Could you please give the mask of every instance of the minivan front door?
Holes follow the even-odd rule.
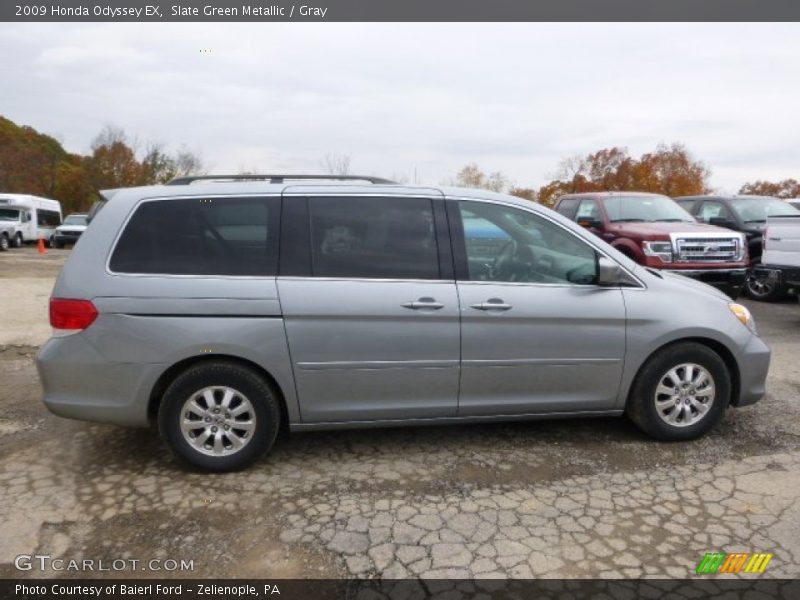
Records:
[[[458,416],[550,413],[609,410],[615,408],[621,378],[625,348],[625,309],[621,289],[597,287],[597,253],[591,246],[570,231],[545,218],[508,205],[475,201],[452,202],[448,207],[453,227],[459,295],[462,313],[462,367]]]
[[[278,287],[303,422],[346,422],[456,416],[459,379],[459,314],[443,200],[435,197],[371,196],[307,196],[284,195],[284,239]]]

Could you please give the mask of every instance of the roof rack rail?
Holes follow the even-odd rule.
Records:
[[[309,175],[287,174],[241,174],[239,175],[202,175],[177,177],[166,183],[166,185],[187,185],[197,181],[269,181],[269,183],[283,183],[287,180],[294,181],[315,180],[358,181],[365,181],[374,184],[395,184],[396,182],[383,178],[368,176],[344,175]]]

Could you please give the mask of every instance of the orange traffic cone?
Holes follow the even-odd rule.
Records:
[[[42,255],[46,254],[47,252],[43,238],[40,238],[38,242],[38,252],[41,256]]]

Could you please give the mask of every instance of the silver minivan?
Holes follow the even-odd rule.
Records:
[[[628,415],[643,431],[661,440],[693,439],[715,426],[728,406],[750,405],[763,397],[770,356],[748,310],[709,286],[680,276],[643,268],[569,220],[538,204],[482,190],[397,185],[378,178],[277,176],[207,177],[180,178],[166,185],[119,190],[109,193],[59,275],[49,306],[54,334],[36,356],[47,408],[60,416],[132,426],[156,424],[174,454],[198,468],[221,471],[245,467],[269,451],[280,429],[297,430],[479,422],[516,419]]]

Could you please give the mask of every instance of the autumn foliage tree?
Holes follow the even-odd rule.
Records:
[[[755,195],[772,196],[784,199],[800,197],[800,182],[792,178],[776,182],[772,182],[759,180],[744,184],[739,191],[740,194]]]
[[[137,153],[137,144],[129,140],[125,132],[112,126],[105,126],[94,140],[89,155],[68,153],[55,138],[38,132],[30,127],[18,125],[0,116],[0,192],[39,195],[60,200],[65,213],[83,211],[90,207],[100,189],[161,183],[177,176],[203,172],[203,164],[198,155],[183,147],[171,155],[161,145],[156,143],[149,144],[140,158]]]
[[[538,198],[540,202],[551,206],[562,194],[598,191],[639,191],[664,194],[670,196],[701,194],[709,191],[710,169],[703,163],[695,159],[682,144],[667,146],[662,144],[653,152],[644,154],[638,159],[631,157],[626,148],[616,147],[601,150],[583,157],[579,156],[566,159],[561,163],[552,180],[539,189]]]

